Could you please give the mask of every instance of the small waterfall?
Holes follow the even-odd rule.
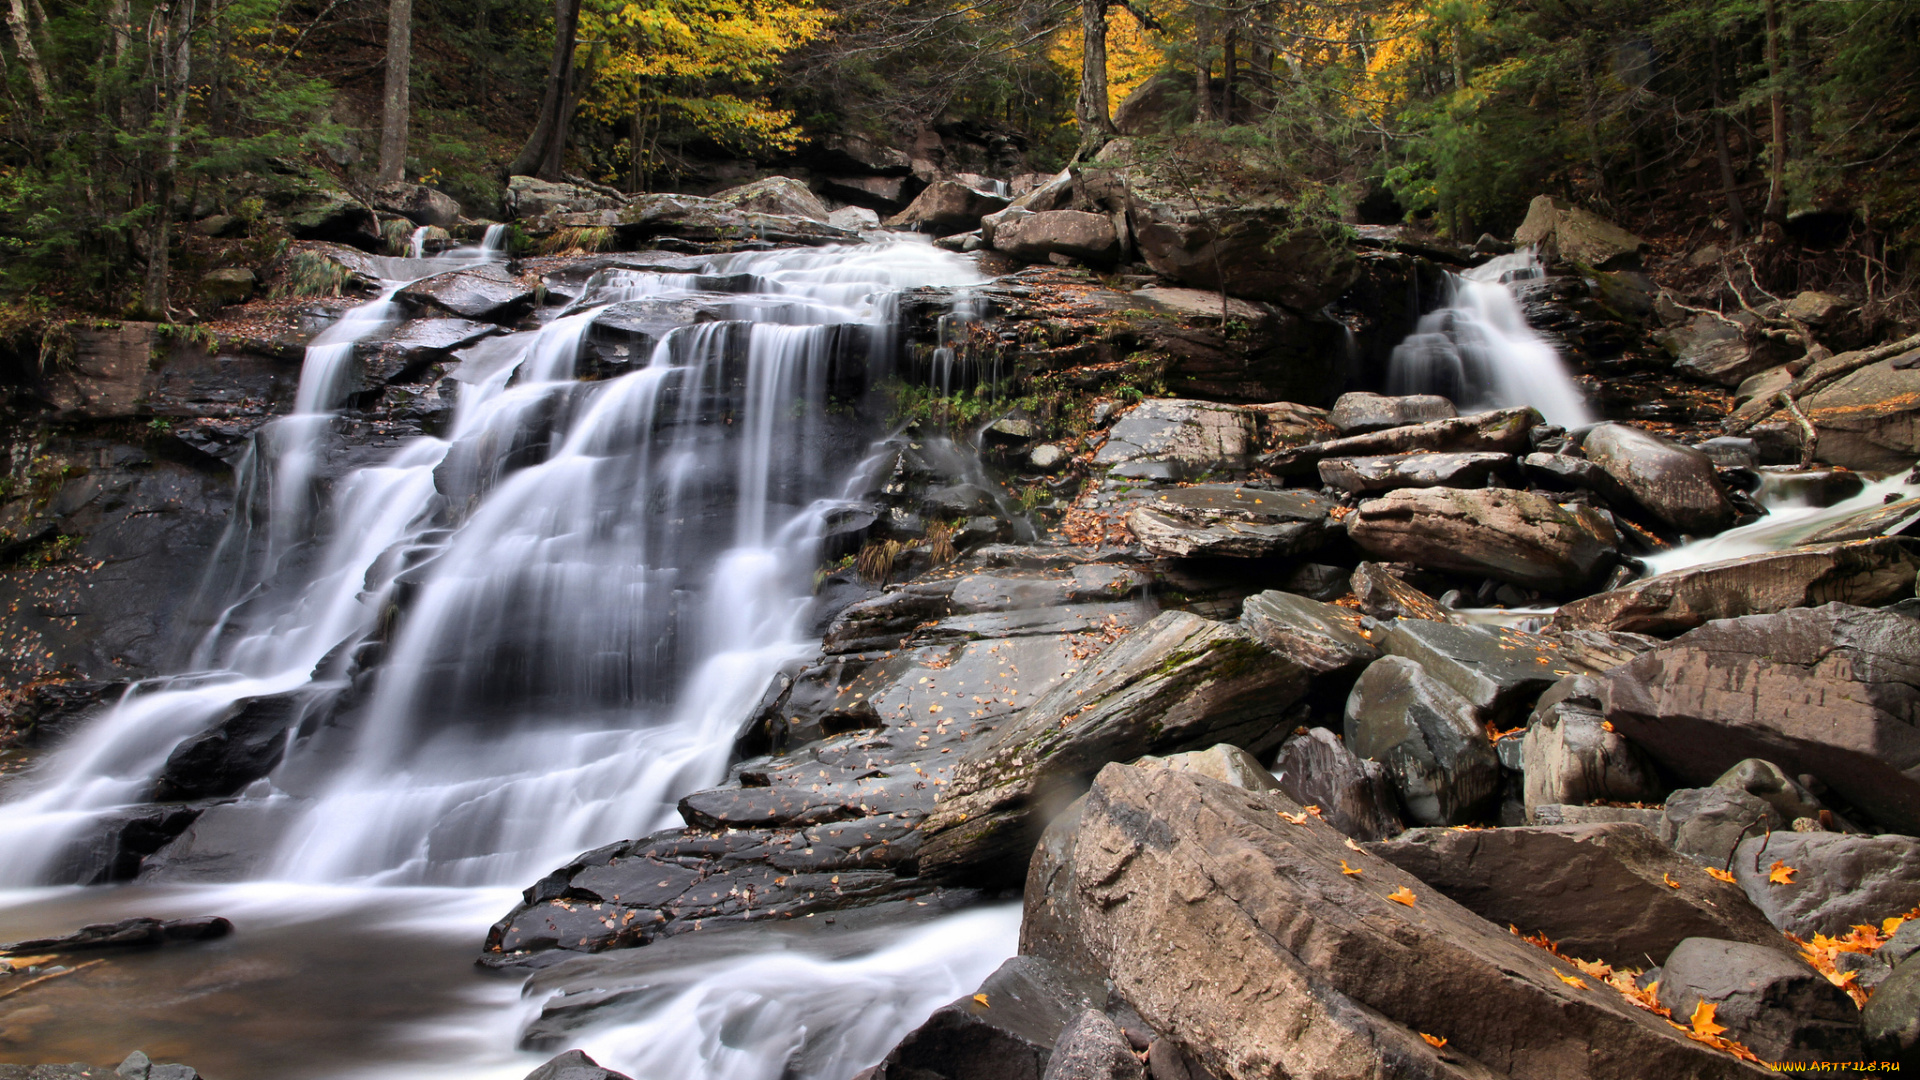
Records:
[[[422,259],[426,257],[425,244],[429,230],[425,225],[415,229],[410,236],[406,257],[412,259]]]
[[[984,303],[970,291],[960,290],[954,296],[949,311],[938,318],[936,328],[936,343],[931,355],[932,374],[931,383],[939,388],[942,397],[951,397],[956,389],[965,389],[982,376],[969,356],[963,356],[960,347],[964,342],[967,326],[980,321],[984,314]],[[997,384],[999,371],[990,372],[990,383]]]
[[[1571,428],[1593,421],[1581,392],[1554,349],[1529,326],[1509,283],[1540,278],[1544,272],[1541,262],[1530,250],[1499,257],[1459,275],[1449,275],[1449,299],[1444,306],[1421,317],[1414,332],[1394,349],[1390,362],[1387,392],[1394,394],[1436,393],[1452,399],[1464,412],[1480,408],[1534,406],[1548,422]]]

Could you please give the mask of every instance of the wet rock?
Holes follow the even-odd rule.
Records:
[[[1742,790],[1715,787],[1681,789],[1671,792],[1662,811],[1661,836],[1675,850],[1703,864],[1724,870],[1729,867],[1735,850],[1745,838],[1785,827],[1789,823],[1777,815],[1766,802]]]
[[[1860,540],[1906,532],[1909,525],[1920,513],[1920,498],[1907,497],[1891,503],[1851,514],[1807,536],[1803,542],[1808,545],[1851,540]]]
[[[1539,807],[1547,805],[1582,805],[1599,802],[1657,802],[1663,790],[1654,765],[1638,748],[1607,727],[1600,698],[1604,689],[1589,675],[1574,675],[1554,685],[1535,706],[1522,743],[1524,801],[1530,821]]]
[[[1700,380],[1737,388],[1750,378],[1774,368],[1782,358],[1764,343],[1750,343],[1734,329],[1728,327],[1724,332],[1711,335],[1698,335],[1688,342],[1675,362],[1674,368]]]
[[[435,275],[407,286],[397,294],[397,299],[404,303],[435,308],[461,318],[499,322],[512,320],[533,306],[534,292],[499,265],[485,264]]]
[[[1362,630],[1360,616],[1350,609],[1311,600],[1289,593],[1267,590],[1245,599],[1239,621],[1246,631],[1274,652],[1296,659],[1316,671],[1335,678],[1329,682],[1339,688],[1338,675],[1355,676],[1381,654],[1377,642]]]
[[[803,218],[832,224],[830,212],[805,184],[790,177],[774,176],[717,192],[711,197],[715,200],[747,211]]]
[[[1664,1020],[1629,1005],[1619,995],[1572,988],[1555,974],[1573,975],[1547,954],[1473,914],[1385,860],[1352,851],[1340,833],[1307,815],[1298,826],[1280,815],[1301,810],[1283,795],[1244,791],[1188,774],[1111,765],[1102,771],[1078,813],[1058,821],[1036,853],[1029,877],[1021,947],[1032,954],[1079,956],[1096,967],[1147,1023],[1215,1076],[1351,1077],[1355,1075],[1614,1079],[1654,1076],[1727,1077],[1750,1075],[1736,1060],[1682,1038]],[[1403,888],[1415,902],[1410,907],[1387,898]],[[1421,1033],[1448,1040],[1444,1049],[1428,1045]],[[1342,874],[1342,860],[1362,874]]]
[[[1846,994],[1801,960],[1774,947],[1701,935],[1682,940],[1662,964],[1658,998],[1678,1019],[1692,1016],[1700,1002],[1715,1005],[1714,1021],[1726,1027],[1725,1037],[1743,1044],[1767,1062],[1859,1060],[1863,1051],[1860,1013]]]
[[[49,373],[45,386],[45,394],[61,420],[124,418],[141,413],[147,377],[154,355],[161,349],[156,324],[130,321],[105,329],[83,327],[72,330],[73,354],[72,363]]]
[[[855,232],[878,228],[880,224],[880,215],[873,210],[863,206],[846,206],[828,213],[827,223],[837,228]]]
[[[1150,286],[1136,290],[1132,295],[1134,299],[1146,302],[1157,308],[1188,318],[1219,320],[1223,313],[1228,320],[1241,320],[1252,326],[1259,326],[1269,319],[1269,311],[1257,304],[1228,296],[1223,299],[1222,294],[1192,289]]]
[[[1112,220],[1106,215],[1074,210],[1056,210],[1036,213],[1017,213],[1012,217],[1002,216],[991,242],[995,249],[1023,262],[1047,262],[1052,255],[1062,255],[1096,267],[1111,267],[1121,255],[1121,244]]]
[[[1522,934],[1544,933],[1568,955],[1638,968],[1662,961],[1685,938],[1713,936],[1784,950],[1787,943],[1736,885],[1711,878],[1701,867],[1679,856],[1644,827],[1633,823],[1477,830],[1417,829],[1366,847],[1492,923],[1517,927]]]
[[[1257,751],[1279,742],[1278,724],[1289,708],[1311,691],[1316,673],[1297,660],[1272,653],[1241,629],[1175,610],[1133,630],[992,733],[968,746],[922,829],[921,872],[940,878],[1002,880],[1019,873],[1044,821],[1075,797],[1104,763],[1149,753],[1166,754],[1227,742]]]
[[[1386,656],[1370,665],[1357,680],[1345,706],[1345,744],[1355,755],[1383,764],[1409,819],[1424,825],[1457,825],[1475,820],[1499,791],[1500,770],[1482,713],[1456,690],[1427,674],[1418,663],[1399,656]]]
[[[49,953],[61,954],[107,949],[152,947],[166,944],[215,940],[229,935],[234,928],[227,919],[219,917],[201,917],[173,920],[140,917],[122,920],[116,923],[88,925],[71,934],[58,937],[17,941],[0,945],[0,953],[20,954]]]
[[[1317,463],[1322,483],[1356,494],[1379,492],[1403,488],[1511,486],[1519,478],[1513,455],[1498,453],[1421,453],[1359,458],[1328,458]]]
[[[1193,772],[1234,786],[1257,791],[1276,790],[1280,787],[1273,774],[1269,772],[1248,752],[1238,747],[1223,743],[1206,749],[1167,756],[1145,755],[1132,762],[1139,767],[1166,768]]]
[[[1358,278],[1358,266],[1351,253],[1317,228],[1301,225],[1285,210],[1249,204],[1193,208],[1191,201],[1142,199],[1136,187],[1133,214],[1135,243],[1142,258],[1156,273],[1180,285],[1196,289],[1221,290],[1244,299],[1278,303],[1300,312],[1318,311]]]
[[[1817,775],[1854,806],[1887,827],[1920,833],[1920,739],[1914,735],[1915,716],[1920,714],[1920,621],[1889,612],[1828,603],[1822,607],[1712,622],[1601,676],[1607,690],[1607,720],[1684,782],[1708,784],[1744,758],[1764,758],[1794,775]]]
[[[1531,453],[1521,459],[1522,471],[1527,480],[1549,490],[1570,491],[1586,490],[1596,493],[1608,504],[1634,505],[1638,502],[1619,482],[1597,464],[1584,458],[1564,453]]]
[[[1299,804],[1321,807],[1323,821],[1342,833],[1358,841],[1382,840],[1406,829],[1398,810],[1399,802],[1384,765],[1355,756],[1332,731],[1318,726],[1285,741],[1278,754],[1271,773],[1282,792]]]
[[[1146,1080],[1146,1073],[1121,1029],[1102,1012],[1089,1009],[1082,1012],[1061,1032],[1044,1075],[1044,1080]]]
[[[1676,530],[1699,536],[1714,534],[1732,524],[1736,514],[1716,474],[1712,461],[1704,454],[1627,424],[1605,423],[1592,428],[1581,444],[1587,458],[1609,473],[1651,513]]]
[[[1920,1064],[1920,963],[1909,957],[1875,991],[1861,1015],[1862,1033],[1869,1058],[1898,1061],[1907,1068]]]
[[[1350,392],[1341,395],[1335,402],[1328,419],[1342,436],[1361,435],[1388,429],[1454,418],[1458,414],[1450,399],[1436,395],[1389,396],[1365,392]]]
[[[941,1008],[900,1042],[873,1072],[870,1080],[1039,1080],[1051,1074],[1049,1064],[1061,1037],[1077,1015],[1089,1009],[1105,993],[1065,969],[1037,956],[1015,956],[993,972],[978,989],[985,1003],[970,994]]]
[[[1231,405],[1174,399],[1149,399],[1120,416],[1093,461],[1096,466],[1106,467],[1112,475],[1152,479],[1189,480],[1207,475],[1245,471],[1257,449],[1255,418],[1245,409]]]
[[[1891,471],[1907,468],[1920,456],[1920,424],[1915,423],[1914,403],[1920,395],[1920,350],[1871,364],[1802,399],[1800,404],[1819,433],[1819,458],[1854,470]]]
[[[1487,721],[1501,723],[1529,709],[1542,693],[1564,677],[1576,673],[1575,667],[1560,651],[1557,641],[1507,628],[1408,620],[1388,624],[1378,641],[1382,652],[1412,660],[1430,677],[1443,682],[1470,702]]]
[[[1369,555],[1382,560],[1408,562],[1423,568],[1481,576],[1549,592],[1569,592],[1589,585],[1612,565],[1619,540],[1611,524],[1589,507],[1559,504],[1529,492],[1510,489],[1401,489],[1363,504],[1346,519],[1349,536]]]
[[[977,190],[952,180],[937,180],[918,194],[906,209],[888,219],[885,224],[890,227],[910,229],[939,236],[946,236],[975,229],[980,226],[983,217],[1005,209],[1009,204],[1009,200]]]
[[[424,185],[395,182],[376,184],[371,193],[371,202],[375,209],[387,214],[402,216],[419,226],[437,227],[443,229],[454,226],[463,213],[459,203],[449,195]]]
[[[1551,624],[1558,628],[1590,629],[1670,635],[1698,627],[1712,620],[1766,614],[1836,602],[1874,607],[1913,595],[1916,571],[1920,566],[1920,544],[1901,538],[1886,537],[1799,547],[1694,566],[1635,581],[1623,588],[1564,604]]]
[[[495,324],[459,318],[422,318],[409,320],[379,345],[381,351],[397,354],[410,368],[422,361],[435,361],[449,358],[453,352],[499,332],[501,328]],[[397,379],[402,372],[396,372],[393,377]]]
[[[1537,411],[1527,408],[1490,411],[1466,417],[1438,420],[1283,448],[1265,456],[1261,464],[1279,474],[1302,475],[1314,472],[1319,461],[1328,458],[1376,456],[1420,451],[1524,453],[1529,447],[1531,429],[1543,422]]]
[[[530,1073],[524,1080],[631,1080],[626,1075],[603,1068],[582,1050],[574,1049],[558,1055]]]
[[[1308,553],[1320,547],[1339,528],[1330,517],[1334,504],[1322,496],[1306,492],[1225,485],[1202,485],[1161,490],[1126,514],[1127,525],[1142,545],[1153,554],[1171,557],[1222,557],[1251,558]]]
[[[313,702],[299,695],[289,694],[243,700],[207,731],[180,743],[169,756],[154,784],[154,799],[167,801],[229,796],[270,773],[284,755],[290,733],[302,720]]]
[[[1776,832],[1770,836],[1752,835],[1740,843],[1733,858],[1733,873],[1752,901],[1778,929],[1810,941],[1815,933],[1842,937],[1856,924],[1879,925],[1884,918],[1905,913],[1920,905],[1920,838],[1890,834],[1870,836],[1825,832]],[[1792,868],[1791,881],[1771,881],[1775,862]]]
[[[1440,604],[1379,563],[1361,562],[1350,576],[1349,585],[1363,612],[1376,618],[1386,620],[1401,618],[1451,622],[1453,617]]]
[[[1597,269],[1637,268],[1644,241],[1592,212],[1542,194],[1531,201],[1526,218],[1514,234],[1515,246],[1541,246],[1567,260],[1585,264]]]
[[[858,242],[859,235],[811,218],[767,213],[741,209],[712,199],[680,194],[636,195],[621,209],[592,214],[544,219],[543,225],[607,227],[615,229],[624,242],[639,245],[650,241],[657,245],[683,251],[736,250],[743,246],[774,244],[815,245]]]

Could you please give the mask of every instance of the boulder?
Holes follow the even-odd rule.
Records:
[[[1046,263],[1053,255],[1061,255],[1098,268],[1110,268],[1121,256],[1121,243],[1112,220],[1106,215],[1074,210],[1057,210],[1023,214],[999,222],[991,242],[995,249],[1017,260],[1034,263]]]
[[[1228,557],[1247,558],[1302,554],[1315,550],[1339,529],[1330,516],[1335,504],[1322,496],[1308,492],[1212,484],[1161,490],[1126,514],[1127,527],[1148,551],[1166,557]]]
[[[1897,471],[1911,466],[1920,455],[1920,417],[1913,405],[1920,397],[1920,350],[1868,365],[1801,399],[1800,404],[1819,434],[1818,453],[1822,460],[1847,468],[1868,471]]]
[[[1521,745],[1524,803],[1531,823],[1538,807],[1549,805],[1582,805],[1599,802],[1657,802],[1663,790],[1653,762],[1640,750],[1607,726],[1600,701],[1604,689],[1590,675],[1573,675],[1554,685],[1536,704]]]
[[[1606,716],[1618,732],[1640,746],[1683,782],[1708,784],[1745,758],[1763,758],[1793,775],[1814,774],[1860,810],[1887,827],[1920,834],[1920,621],[1900,614],[1836,604],[1709,623],[1600,676],[1606,687]]]
[[[655,194],[631,197],[621,209],[592,214],[550,217],[539,223],[542,227],[603,227],[616,229],[622,243],[637,245],[667,239],[732,251],[743,243],[791,244],[812,246],[858,242],[857,234],[808,217],[764,213],[737,207],[714,199],[678,194]]]
[[[1312,600],[1290,593],[1268,590],[1245,599],[1239,621],[1246,631],[1272,651],[1295,659],[1324,674],[1337,678],[1342,673],[1355,676],[1381,654],[1377,645],[1361,627],[1361,616],[1350,609]]]
[[[1170,312],[1185,319],[1218,321],[1224,313],[1228,320],[1239,320],[1253,327],[1260,327],[1269,320],[1270,310],[1255,303],[1227,296],[1223,299],[1222,294],[1186,288],[1149,286],[1134,291],[1130,296],[1136,301],[1144,302],[1154,308]]]
[[[510,321],[532,308],[535,298],[534,290],[498,264],[488,263],[439,274],[414,282],[395,295],[402,303],[435,308],[460,318],[499,322]]]
[[[286,694],[240,700],[205,732],[182,741],[171,752],[154,783],[153,796],[158,802],[232,796],[254,781],[268,775],[285,754],[290,732],[302,719],[307,704],[297,695]]]
[[[711,196],[715,200],[747,211],[804,218],[816,221],[831,223],[830,212],[805,184],[789,177],[774,176],[720,191]]]
[[[1459,825],[1475,820],[1499,791],[1500,769],[1481,711],[1451,687],[1427,674],[1418,663],[1398,656],[1386,656],[1370,665],[1356,682],[1344,709],[1345,744],[1355,755],[1383,764],[1411,821],[1427,825]]]
[[[1751,835],[1740,843],[1733,860],[1733,873],[1755,905],[1781,930],[1810,941],[1814,934],[1844,936],[1857,924],[1879,925],[1886,918],[1907,913],[1920,904],[1920,838],[1891,834],[1871,836],[1825,832],[1781,832],[1770,835]],[[1775,862],[1793,870],[1788,881],[1772,880]]]
[[[1791,548],[1692,566],[1632,582],[1623,588],[1563,604],[1552,623],[1555,628],[1610,630],[1672,636],[1714,620],[1777,612],[1835,602],[1874,607],[1912,596],[1920,560],[1920,543],[1904,538],[1884,537]]]
[[[1454,418],[1458,415],[1454,405],[1449,399],[1436,395],[1415,395],[1391,396],[1365,392],[1347,392],[1337,399],[1327,419],[1344,436],[1365,434],[1388,429]]]
[[[1422,453],[1356,458],[1328,458],[1318,462],[1319,475],[1324,484],[1355,494],[1372,493],[1405,488],[1511,486],[1518,478],[1518,471],[1512,454],[1482,453]]]
[[[1044,1075],[1044,1080],[1147,1080],[1142,1064],[1135,1056],[1124,1032],[1104,1013],[1090,1009],[1082,1012],[1061,1033]]]
[[[1322,819],[1342,833],[1358,841],[1380,840],[1401,833],[1405,827],[1398,810],[1399,802],[1384,765],[1355,756],[1332,731],[1318,726],[1286,740],[1278,753],[1271,773],[1283,793],[1303,806],[1320,806]]]
[[[996,969],[979,988],[978,995],[966,996],[938,1009],[924,1023],[907,1035],[868,1076],[868,1080],[1043,1080],[1059,1038],[1078,1015],[1094,1005],[1094,988],[1067,970],[1037,956],[1015,956]]]
[[[1760,835],[1789,825],[1763,800],[1742,790],[1709,786],[1702,788],[1686,788],[1670,792],[1661,813],[1661,836],[1675,850],[1705,865],[1724,870],[1729,868],[1738,845],[1749,836]]]
[[[1577,504],[1560,505],[1541,495],[1515,489],[1400,489],[1362,504],[1346,520],[1349,537],[1368,555],[1386,561],[1409,562],[1421,568],[1481,576],[1556,594],[1587,587],[1613,564],[1619,539],[1611,523],[1591,508]]]
[[[836,177],[823,177],[818,180],[820,193],[830,198],[844,201],[857,207],[875,213],[875,227],[882,215],[889,216],[905,208],[920,185],[906,176],[840,176]]]
[[[153,1063],[144,1052],[137,1050],[129,1054],[111,1074],[114,1080],[200,1080],[197,1070],[187,1064]],[[42,1066],[26,1074],[33,1080],[56,1080],[56,1075],[42,1071],[54,1067]],[[95,1071],[85,1066],[69,1065],[65,1069],[74,1070],[75,1077],[91,1075]],[[6,1072],[0,1072],[0,1077],[7,1077]]]
[[[929,185],[902,211],[885,221],[888,227],[905,228],[938,236],[950,235],[979,228],[982,217],[1007,208],[1009,200],[977,190],[952,180],[938,180]]]
[[[626,1075],[603,1068],[582,1050],[574,1049],[558,1055],[528,1074],[525,1080],[631,1080]]]
[[[1678,1019],[1690,1018],[1702,1002],[1714,1005],[1713,1021],[1726,1027],[1725,1037],[1744,1045],[1767,1062],[1853,1061],[1862,1058],[1863,1045],[1860,1013],[1847,994],[1801,960],[1775,947],[1701,935],[1681,941],[1662,965],[1657,998]]]
[[[279,219],[296,239],[326,241],[348,244],[366,250],[378,250],[382,243],[377,216],[370,207],[345,192],[319,185],[295,184],[274,187],[267,195],[266,205],[269,216]]]
[[[981,235],[989,246],[993,245],[1000,225],[1026,215],[1069,209],[1074,199],[1072,170],[1063,170],[1017,197],[1003,209],[987,215],[981,219]]]
[[[155,355],[165,348],[155,323],[129,321],[97,327],[82,324],[72,330],[73,354],[70,363],[58,366],[44,375],[44,393],[61,421],[131,418],[143,412],[147,404],[147,381]]]
[[[1504,727],[1507,720],[1524,714],[1540,696],[1562,678],[1586,669],[1562,655],[1558,641],[1504,627],[1453,624],[1419,620],[1407,620],[1390,623],[1377,641],[1382,652],[1412,660],[1430,677],[1444,683],[1471,703],[1484,719]]]
[[[1240,406],[1176,399],[1156,399],[1143,402],[1123,414],[1112,426],[1093,462],[1116,476],[1153,479],[1188,480],[1211,474],[1241,472],[1248,468],[1258,447],[1255,415]]]
[[[371,202],[375,209],[383,213],[405,217],[416,225],[446,229],[456,224],[462,215],[462,206],[449,195],[424,185],[399,182],[387,182],[376,185],[371,192]]]
[[[1279,743],[1281,717],[1312,690],[1316,673],[1298,660],[1272,653],[1240,628],[1172,610],[1135,629],[986,736],[970,740],[922,828],[921,871],[933,877],[1001,881],[1018,874],[1045,821],[1079,794],[1104,763],[1229,743],[1258,751]]]
[[[1223,743],[1206,749],[1167,756],[1145,755],[1132,762],[1138,767],[1154,767],[1190,771],[1234,786],[1257,791],[1277,790],[1279,785],[1273,774],[1260,765],[1259,761],[1246,751],[1238,747]]]
[[[1358,262],[1333,231],[1298,222],[1288,209],[1251,205],[1193,208],[1190,201],[1136,201],[1134,239],[1142,260],[1157,273],[1182,286],[1226,292],[1245,299],[1278,303],[1299,312],[1315,312],[1337,297],[1358,278]]]
[[[1567,260],[1604,270],[1637,267],[1645,241],[1585,209],[1542,194],[1532,199],[1527,216],[1514,235],[1513,242],[1519,247],[1535,246],[1545,249]]]
[[[1545,804],[1527,809],[1526,823],[1532,825],[1585,825],[1619,823],[1636,824],[1658,833],[1663,823],[1662,810],[1653,808],[1621,807],[1604,805],[1584,806],[1561,804]]]
[[[230,267],[212,270],[203,276],[196,290],[197,294],[206,301],[218,306],[243,303],[253,295],[257,282],[253,270],[242,267]]]
[[[1630,425],[1604,422],[1591,430],[1581,444],[1587,458],[1609,473],[1645,508],[1664,523],[1684,533],[1702,536],[1718,532],[1731,525],[1737,514],[1716,474],[1712,461],[1705,454]]]
[[[828,213],[827,223],[835,227],[851,231],[858,231],[878,228],[880,224],[880,216],[874,211],[862,206],[846,206]]]
[[[1381,564],[1362,561],[1349,577],[1349,586],[1363,612],[1381,620],[1400,618],[1450,622],[1453,618],[1450,613],[1430,597]]]
[[[623,203],[622,199],[596,190],[568,183],[548,181],[526,176],[511,176],[504,200],[504,207],[508,218],[525,221],[552,215],[579,214],[618,209]]]
[[[113,923],[88,925],[71,934],[50,938],[17,941],[0,944],[0,953],[19,955],[41,953],[63,954],[125,948],[149,948],[166,944],[216,940],[232,934],[232,922],[222,917],[199,917],[164,921],[147,917],[135,917]]]
[[[1282,795],[1239,790],[1191,774],[1109,765],[1077,811],[1060,819],[1036,852],[1028,881],[1021,950],[1033,954],[1074,956],[1097,968],[1150,1026],[1214,1076],[1341,1080],[1363,1077],[1510,1078],[1517,1080],[1635,1080],[1648,1076],[1710,1078],[1759,1075],[1731,1057],[1689,1041],[1660,1018],[1585,980],[1562,962],[1479,917],[1385,860],[1350,849],[1341,833],[1306,814]]]
[[[1367,433],[1285,447],[1266,455],[1261,463],[1280,475],[1304,475],[1314,473],[1319,461],[1326,458],[1373,456],[1425,451],[1524,453],[1529,447],[1531,429],[1543,422],[1538,412],[1530,408],[1494,410],[1465,417],[1432,421]]]
[[[1868,1056],[1873,1059],[1898,1061],[1905,1067],[1920,1067],[1920,961],[1909,956],[1874,992],[1861,1014],[1862,1032]]]
[[[1806,787],[1771,762],[1756,758],[1749,758],[1738,763],[1716,780],[1712,786],[1723,790],[1744,792],[1762,800],[1772,807],[1782,821],[1790,824],[1804,818],[1820,821],[1824,813],[1832,824],[1832,815]]]

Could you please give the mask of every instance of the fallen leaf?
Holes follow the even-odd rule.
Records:
[[[1556,970],[1554,973],[1563,983],[1578,989],[1588,989],[1588,985],[1580,978],[1563,973]]]
[[[1447,1045],[1449,1040],[1444,1037],[1436,1037],[1421,1031],[1420,1035],[1423,1040],[1436,1049],[1443,1048]]]
[[[1344,845],[1351,850],[1364,853],[1364,848],[1353,840],[1350,836],[1344,839]]]
[[[1316,818],[1324,820],[1324,814],[1319,806],[1316,804],[1303,807],[1304,812],[1313,816]]]
[[[1340,863],[1343,875],[1352,875],[1357,876],[1362,874],[1363,870],[1359,868],[1352,868],[1344,859],[1340,859]]]
[[[1290,823],[1297,826],[1304,826],[1308,816],[1304,811],[1298,814],[1289,814],[1283,811],[1279,813],[1281,817]]]
[[[1409,907],[1414,907],[1416,903],[1415,894],[1408,888],[1403,886],[1387,896],[1390,901],[1399,903]]]
[[[1670,873],[1663,873],[1663,879],[1666,885],[1674,889],[1680,889],[1680,883],[1674,880]]]
[[[1779,884],[1794,884],[1793,876],[1797,873],[1797,869],[1786,865],[1782,860],[1776,860],[1769,869],[1768,879],[1770,883]]]
[[[1718,868],[1708,867],[1704,870],[1709,876],[1717,880],[1728,883],[1733,883],[1737,880],[1734,875],[1724,870]]]
[[[1603,721],[1601,725],[1606,732],[1614,732],[1615,728],[1611,721]]]
[[[1698,1002],[1690,1020],[1691,1029],[1695,1034],[1717,1036],[1725,1032],[1728,1028],[1715,1022],[1716,1005],[1703,1000]]]
[[[972,996],[972,1000],[984,1007],[991,1008],[987,995],[983,993],[978,993]]]

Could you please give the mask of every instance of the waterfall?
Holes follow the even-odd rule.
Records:
[[[1509,283],[1541,278],[1543,266],[1534,252],[1524,251],[1500,257],[1458,275],[1449,275],[1449,300],[1440,308],[1421,316],[1414,332],[1394,349],[1389,366],[1388,392],[1394,394],[1435,393],[1451,398],[1464,412],[1480,408],[1534,406],[1549,423],[1571,428],[1593,421],[1583,395],[1552,346],[1531,329]]]
[[[426,226],[416,227],[410,235],[407,253],[407,257],[413,259],[422,259],[426,257],[425,248],[425,243],[429,230]]]

